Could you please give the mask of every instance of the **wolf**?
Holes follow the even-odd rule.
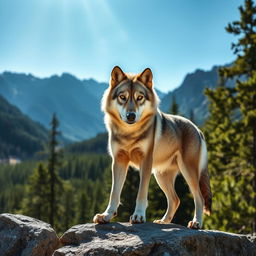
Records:
[[[133,166],[139,170],[140,176],[140,182],[136,202],[136,206],[134,212],[130,218],[130,223],[142,223],[146,221],[146,210],[148,203],[147,197],[150,178],[153,172],[158,184],[164,193],[167,199],[167,209],[163,217],[154,221],[156,223],[163,224],[171,222],[180,202],[175,190],[174,184],[177,174],[181,173],[188,184],[194,199],[195,210],[193,219],[188,223],[188,227],[194,229],[198,229],[202,227],[202,220],[203,212],[209,216],[211,212],[212,195],[207,165],[207,151],[205,139],[203,134],[192,122],[185,118],[177,115],[172,115],[161,112],[158,107],[159,100],[153,87],[153,75],[151,69],[147,68],[141,73],[137,74],[124,73],[120,67],[116,66],[112,70],[108,89],[104,93],[102,101],[102,109],[105,114],[105,122],[109,136],[108,144],[109,148],[109,152],[112,158],[112,186],[110,196],[109,203],[106,209],[103,213],[94,215],[93,221],[100,224],[108,222],[117,215],[117,209],[120,203],[120,196],[127,172],[129,166]]]

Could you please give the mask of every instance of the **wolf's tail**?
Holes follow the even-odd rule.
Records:
[[[204,212],[206,215],[210,215],[212,210],[212,195],[211,191],[209,175],[207,166],[202,170],[199,182],[199,186],[203,197],[204,199]]]

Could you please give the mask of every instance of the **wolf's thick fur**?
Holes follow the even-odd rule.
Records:
[[[140,170],[140,183],[137,197],[135,210],[129,221],[133,223],[140,223],[146,221],[145,213],[147,206],[147,198],[149,182],[152,170],[157,181],[167,198],[168,206],[166,213],[160,220],[155,220],[156,223],[170,223],[179,205],[179,199],[174,188],[175,178],[180,171],[187,182],[194,197],[195,211],[193,220],[189,222],[188,227],[193,228],[200,228],[202,225],[202,219],[203,207],[206,214],[210,214],[211,210],[211,193],[209,177],[207,167],[207,152],[205,140],[201,131],[189,120],[180,116],[165,114],[158,109],[158,98],[153,88],[152,73],[150,69],[146,69],[141,73],[136,75],[126,74],[118,67],[114,67],[111,74],[110,85],[103,96],[102,105],[102,109],[105,114],[105,121],[109,136],[109,149],[112,159],[112,187],[108,206],[104,213],[95,215],[93,219],[95,223],[106,223],[117,214],[117,209],[120,202],[120,195],[125,180],[128,167],[130,165],[134,166]]]

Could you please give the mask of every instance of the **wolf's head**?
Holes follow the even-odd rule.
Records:
[[[105,93],[102,103],[102,107],[103,111],[108,113],[117,122],[124,122],[130,125],[140,122],[146,121],[148,119],[156,112],[158,104],[158,98],[154,91],[153,86],[153,77],[152,72],[149,68],[145,69],[142,73],[134,75],[125,73],[117,66],[112,69],[109,87]]]

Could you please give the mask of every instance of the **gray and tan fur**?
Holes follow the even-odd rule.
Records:
[[[104,213],[95,215],[93,219],[95,223],[106,223],[117,214],[117,209],[119,205],[121,191],[126,177],[128,166],[130,165],[134,166],[140,170],[140,183],[136,201],[136,206],[133,214],[130,219],[130,223],[140,223],[146,221],[145,213],[148,204],[147,199],[149,183],[152,171],[158,183],[165,194],[168,202],[168,207],[164,216],[160,219],[153,222],[158,223],[170,223],[179,205],[180,201],[175,191],[174,187],[175,179],[178,173],[181,172],[189,186],[194,198],[195,208],[194,219],[188,223],[188,227],[193,228],[201,228],[203,211],[209,215],[211,211],[211,193],[209,177],[207,167],[207,152],[205,140],[201,131],[189,120],[180,116],[165,114],[158,109],[158,98],[153,88],[152,73],[150,69],[146,69],[141,73],[136,75],[126,74],[118,67],[114,67],[111,74],[110,84],[103,97],[102,104],[102,109],[105,114],[105,121],[109,135],[109,149],[112,159],[112,186],[109,203]]]

